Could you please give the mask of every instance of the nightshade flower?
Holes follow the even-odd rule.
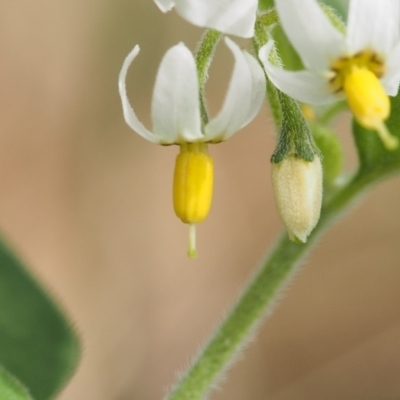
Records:
[[[400,79],[400,0],[350,0],[346,36],[337,30],[315,0],[274,0],[284,30],[300,56],[306,69],[302,71],[287,71],[273,65],[269,60],[269,54],[274,42],[268,42],[260,51],[259,56],[271,81],[282,91],[297,100],[311,104],[322,104],[331,102],[341,98],[346,98],[349,106],[358,122],[366,128],[376,130],[387,149],[395,149],[398,145],[398,139],[390,134],[384,122],[390,114],[390,104],[388,96],[397,95]]]
[[[125,120],[134,131],[144,138],[156,144],[167,145],[175,144],[180,146],[180,152],[177,157],[175,166],[173,190],[173,200],[175,213],[183,222],[189,224],[189,257],[196,257],[195,240],[195,225],[206,218],[211,204],[213,181],[213,161],[208,152],[208,143],[216,143],[226,140],[252,120],[260,110],[265,94],[265,78],[262,69],[254,58],[246,52],[242,50],[233,42],[226,37],[225,42],[235,58],[235,64],[225,101],[220,112],[206,124],[202,124],[200,108],[198,78],[195,60],[189,49],[182,43],[170,48],[163,58],[157,74],[153,95],[152,108],[153,132],[144,127],[137,117],[131,106],[127,97],[125,82],[128,68],[139,52],[139,46],[135,46],[125,59],[119,77],[119,89]]]
[[[174,7],[181,16],[193,24],[198,26],[212,28],[227,34],[231,34],[246,38],[252,37],[254,33],[254,26],[256,18],[256,14],[258,5],[258,0],[154,0],[163,13],[169,11]]]

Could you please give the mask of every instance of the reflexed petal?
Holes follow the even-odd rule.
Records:
[[[175,1],[173,0],[154,0],[157,5],[163,13],[170,11],[174,6],[175,4]]]
[[[212,28],[227,34],[231,34],[247,38],[252,37],[254,33],[254,29],[258,0],[175,0],[177,10],[180,15],[195,25]]]
[[[121,98],[123,110],[124,117],[126,122],[133,130],[146,139],[154,143],[158,143],[159,139],[151,132],[147,130],[139,120],[133,110],[127,97],[126,88],[126,76],[130,65],[137,55],[139,53],[140,49],[137,44],[132,51],[128,55],[124,61],[122,68],[119,75],[119,79],[118,83],[119,87],[119,93]]]
[[[337,100],[336,96],[330,92],[327,80],[321,75],[317,73],[305,70],[303,71],[289,71],[276,67],[270,63],[268,59],[269,53],[273,45],[272,40],[260,49],[259,57],[263,64],[266,72],[268,76],[276,87],[284,93],[297,100],[305,103],[314,104],[325,104]]]
[[[167,51],[161,63],[158,71],[153,95],[152,106],[153,130],[156,135],[161,138],[161,143],[165,144],[196,141],[202,139],[199,98],[199,93],[197,73],[194,57],[184,44],[180,43]]]
[[[347,45],[350,53],[355,53],[361,50],[368,48],[375,50],[383,55],[387,55],[397,42],[400,34],[400,4],[399,0],[379,0],[378,2],[374,0],[351,0],[349,6],[347,36]]]
[[[317,70],[326,70],[330,64],[331,60],[343,52],[345,43],[344,38],[340,32],[335,28],[319,6],[317,0],[275,0],[275,2],[283,28],[289,39],[299,54],[305,66],[310,69]]]
[[[256,116],[260,109],[265,96],[265,78],[262,69],[254,58],[247,53],[243,51],[232,41],[226,38],[225,41],[235,58],[235,64],[228,90],[222,109],[217,116],[206,125],[205,130],[206,141],[221,140],[226,140],[236,132],[247,124]]]
[[[381,80],[381,82],[386,91],[389,96],[395,96],[398,92],[400,81],[400,41],[391,52],[388,58],[386,63],[387,71]]]

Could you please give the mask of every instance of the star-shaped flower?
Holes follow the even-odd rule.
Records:
[[[400,0],[350,0],[347,27],[347,31],[345,35],[335,28],[316,0],[274,0],[282,26],[292,44],[300,56],[306,69],[301,71],[287,71],[273,65],[269,60],[269,54],[273,44],[272,40],[260,50],[260,58],[270,79],[280,90],[299,101],[311,104],[322,104],[345,98],[357,121],[366,128],[377,131],[387,149],[395,149],[398,145],[398,139],[390,134],[384,123],[390,113],[390,104],[388,96],[397,95],[400,79]]]
[[[139,120],[132,108],[127,97],[125,82],[128,68],[139,52],[139,46],[135,46],[125,59],[119,77],[119,89],[125,120],[130,127],[141,136],[154,143],[165,145],[178,144],[181,150],[176,160],[174,178],[174,207],[176,215],[185,223],[190,224],[189,256],[195,257],[195,224],[206,219],[211,203],[213,180],[213,161],[208,152],[207,143],[216,143],[226,140],[252,120],[257,114],[262,104],[265,94],[265,78],[262,69],[252,56],[238,47],[234,42],[226,37],[225,42],[235,58],[235,64],[225,101],[220,112],[206,124],[202,124],[200,107],[198,78],[195,60],[189,49],[182,42],[168,50],[163,59],[158,71],[153,94],[152,107],[153,132],[149,131]]]
[[[249,38],[253,36],[258,4],[258,0],[155,0],[155,2],[162,11],[166,12],[175,7],[178,13],[187,20],[197,26],[212,28],[227,34],[231,34],[245,38]]]

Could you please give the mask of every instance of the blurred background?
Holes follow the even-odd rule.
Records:
[[[198,260],[186,258],[188,229],[174,216],[171,198],[172,171],[178,148],[155,146],[132,132],[123,120],[116,80],[124,58],[136,43],[142,48],[130,71],[128,82],[129,97],[140,118],[149,127],[152,89],[159,62],[167,49],[181,40],[193,50],[202,32],[179,18],[174,11],[163,16],[152,1],[136,0],[51,2],[40,0],[33,2],[2,1],[0,7],[1,94],[0,143],[0,229],[35,274],[63,306],[80,335],[83,345],[82,361],[77,372],[58,399],[65,400],[158,400],[214,327],[282,229],[271,195],[269,158],[274,148],[274,127],[265,107],[256,120],[228,142],[210,147],[216,166],[214,203],[208,219],[198,227]],[[400,399],[400,178],[394,177],[368,193],[349,215],[332,228],[302,268],[274,313],[259,330],[255,342],[244,352],[212,398],[218,400],[263,399],[277,400],[312,399]],[[232,57],[222,43],[210,73],[208,92],[210,108],[215,114],[222,102],[232,69]],[[345,116],[337,126],[346,152],[346,168],[355,166],[354,149],[348,128],[350,116]]]

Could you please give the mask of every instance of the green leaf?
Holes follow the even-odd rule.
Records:
[[[33,400],[27,390],[21,384],[17,379],[0,367],[0,399],[9,400]]]
[[[56,305],[30,275],[19,260],[1,240],[0,242],[0,363],[6,370],[17,378],[29,391],[35,400],[42,400],[51,399],[64,385],[76,367],[79,357],[79,348],[78,341],[69,324]]]
[[[400,146],[395,150],[387,150],[378,136],[376,132],[365,129],[354,120],[353,123],[353,132],[358,152],[360,165],[359,171],[359,175],[368,177],[373,180],[378,177],[395,171],[400,168]],[[387,126],[392,134],[400,138],[400,97],[399,95],[391,99],[391,113],[390,117],[387,121]]]

